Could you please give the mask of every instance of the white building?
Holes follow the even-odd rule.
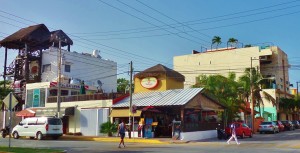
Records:
[[[62,58],[61,75],[64,83],[69,83],[73,79],[72,83],[77,84],[79,83],[78,79],[80,80],[84,80],[86,85],[91,86],[97,87],[101,87],[105,93],[109,93],[113,91],[116,92],[117,90],[117,63],[110,60],[106,60],[101,58],[98,51],[94,50],[92,54],[84,53],[70,52],[66,50],[62,50]],[[42,82],[57,82],[57,62],[58,56],[57,58],[58,48],[51,47],[43,52],[42,59]]]
[[[83,95],[78,95],[62,96],[60,106],[60,116],[63,122],[63,128],[64,134],[69,133],[80,133],[86,136],[100,136],[100,125],[104,122],[108,121],[109,109],[112,104],[112,99],[107,97],[102,92],[97,94]],[[26,89],[26,98],[25,105],[27,109],[25,109],[17,113],[17,116],[29,117],[36,116],[55,116],[57,112],[57,96],[51,96],[51,90],[58,88],[50,83],[52,82],[42,82],[40,83],[35,83],[27,84]],[[66,86],[62,87],[62,91],[77,90],[73,88],[77,86]],[[89,89],[91,93],[96,90]]]

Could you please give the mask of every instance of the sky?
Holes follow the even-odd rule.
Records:
[[[129,78],[128,72],[130,60],[132,61],[135,73],[142,71],[157,64],[162,64],[172,69],[173,67],[173,57],[181,55],[191,54],[192,50],[200,50],[206,48],[210,49],[212,37],[217,36],[222,37],[222,42],[221,47],[226,47],[226,41],[232,37],[237,39],[243,44],[262,45],[273,45],[278,46],[287,54],[290,65],[289,71],[290,81],[295,87],[297,81],[300,82],[300,57],[298,45],[300,42],[300,0],[229,0],[225,1],[215,0],[99,0],[91,0],[87,1],[79,0],[54,0],[50,1],[30,0],[1,0],[0,11],[0,39],[28,26],[42,23],[46,25],[50,31],[61,29],[72,39],[74,43],[71,47],[71,51],[91,53],[95,49],[100,50],[100,54],[102,58],[112,60],[118,63],[118,78],[122,77]],[[3,73],[4,53],[3,46],[0,50],[0,72]],[[17,50],[9,50],[8,63],[10,64],[17,54]]]

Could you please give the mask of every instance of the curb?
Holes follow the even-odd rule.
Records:
[[[60,140],[64,140],[79,141],[89,141],[106,142],[119,142],[120,140],[120,138],[116,137],[110,137],[112,138],[106,137],[108,138],[104,137],[82,137],[78,136],[80,137],[61,137]],[[134,143],[143,143],[160,144],[168,144],[171,142],[167,141],[162,141],[155,139],[143,139],[139,138],[135,139],[130,138],[132,139],[124,138],[125,142]]]

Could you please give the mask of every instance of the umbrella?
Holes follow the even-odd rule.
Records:
[[[34,117],[35,115],[35,110],[27,109],[20,111],[16,113],[16,116],[21,117]]]
[[[81,81],[80,90],[80,94],[86,94],[84,81]]]
[[[147,106],[143,108],[142,111],[147,111],[156,113],[160,113],[162,111],[160,111],[153,106]]]

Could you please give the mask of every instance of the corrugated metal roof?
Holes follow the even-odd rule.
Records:
[[[189,89],[178,89],[163,91],[156,91],[150,92],[134,93],[132,96],[132,104],[138,106],[171,106],[175,105],[179,106],[184,105],[197,95],[199,93],[204,89],[202,88],[191,88]],[[129,102],[130,98],[128,97],[124,99],[113,105],[111,106],[114,107],[129,107]]]

